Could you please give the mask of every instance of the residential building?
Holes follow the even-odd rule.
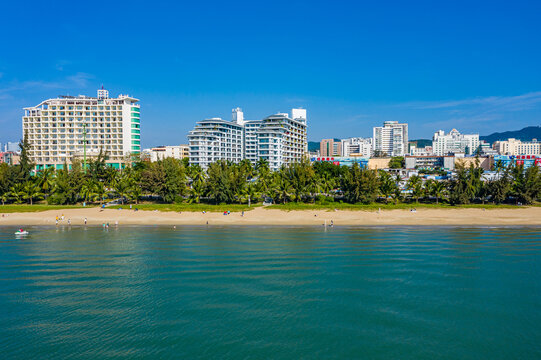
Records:
[[[480,143],[478,134],[461,134],[457,129],[453,129],[447,134],[442,130],[437,131],[439,132],[434,133],[432,145],[434,154],[437,155],[446,155],[458,153],[463,153],[467,155],[471,155],[477,153]]]
[[[244,153],[244,158],[248,160],[255,165],[258,159],[258,155],[257,146],[258,146],[257,131],[262,124],[262,120],[244,120],[244,115],[240,107],[236,107],[238,108],[232,110],[232,121],[244,127],[243,141]]]
[[[307,154],[308,150],[307,133],[307,118],[305,109],[293,109],[291,117],[288,114],[282,113],[275,114],[263,119],[260,127],[257,131],[258,147],[258,159],[264,159],[268,161],[271,170],[277,170],[283,165],[289,164],[301,161]]]
[[[336,141],[333,139],[323,139],[320,143],[320,156],[324,157],[333,156],[342,156],[342,142],[340,141]]]
[[[168,158],[181,159],[189,157],[189,145],[177,145],[175,146],[160,146],[156,147],[146,150],[149,155],[149,161],[154,162]]]
[[[409,155],[414,156],[426,156],[433,155],[433,147],[431,146],[419,147],[419,148],[414,145],[410,145],[409,154]]]
[[[402,156],[406,154],[408,149],[408,124],[402,124],[395,121],[385,121],[383,127],[373,127],[373,148],[375,156]]]
[[[444,156],[434,155],[425,155],[419,156],[405,155],[405,165],[406,169],[428,169],[432,170],[435,169],[454,170],[455,166],[455,156],[449,155]]]
[[[225,160],[237,163],[244,159],[244,126],[234,121],[229,121],[218,118],[212,118],[197,122],[194,130],[188,132],[189,148],[189,154],[190,164],[199,165],[204,169],[207,169],[210,163],[220,160]]]
[[[523,142],[520,140],[512,138],[505,141],[498,141],[494,142],[493,146],[496,151],[501,155],[541,155],[541,143],[534,139],[528,142]]]
[[[373,149],[372,138],[365,138],[356,137],[352,138],[344,139],[341,141],[342,147],[342,156],[347,157],[352,156],[371,157],[373,154]]]
[[[98,97],[80,96],[62,96],[58,98],[48,99],[33,107],[24,108],[25,113],[22,118],[23,134],[27,133],[30,145],[29,158],[36,166],[36,171],[48,167],[62,168],[64,163],[70,164],[73,158],[78,158],[82,160],[86,153],[87,158],[96,157],[101,151],[107,155],[106,163],[115,168],[122,168],[130,155],[140,153],[140,106],[137,99],[127,95],[120,95],[116,98],[109,98],[109,92],[103,88],[98,91]]]
[[[17,153],[11,151],[7,151],[5,152],[0,152],[0,164],[2,163],[6,163],[10,165],[16,165],[20,163],[20,155]]]
[[[291,117],[287,114],[279,113],[268,117],[262,120],[246,120],[240,107],[232,110],[232,120],[228,121],[218,118],[209,119],[198,122],[195,128],[188,134],[190,164],[197,164],[206,169],[210,163],[220,160],[227,160],[237,163],[244,159],[248,159],[254,164],[260,159],[268,160],[270,168],[274,170],[279,168],[284,164],[300,161],[307,154],[306,109],[293,109]]]

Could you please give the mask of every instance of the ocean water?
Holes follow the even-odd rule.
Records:
[[[541,359],[541,228],[373,227],[338,227],[327,229],[313,227],[177,227],[70,228],[31,227],[29,237],[16,239],[13,227],[0,227],[0,349],[2,358],[72,358],[299,359]]]

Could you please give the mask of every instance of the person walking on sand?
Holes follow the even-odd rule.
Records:
[[[84,220],[84,224],[87,225],[87,219],[85,216]]]
[[[68,225],[71,225],[71,220],[69,217],[68,221]]]

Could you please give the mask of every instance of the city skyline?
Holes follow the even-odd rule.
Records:
[[[29,4],[7,3],[0,27],[12,36],[3,39],[4,50],[0,62],[0,142],[18,141],[22,133],[20,121],[24,108],[61,95],[92,95],[102,84],[115,96],[126,93],[141,100],[144,136],[141,145],[146,148],[158,145],[186,143],[186,135],[195,122],[211,117],[229,118],[231,108],[241,107],[249,119],[259,119],[295,107],[302,107],[310,111],[309,141],[330,137],[369,136],[373,127],[386,121],[409,123],[410,138],[430,138],[435,130],[458,128],[465,133],[476,132],[482,135],[541,124],[541,70],[537,65],[541,59],[541,51],[536,44],[540,34],[536,21],[541,4],[526,1],[509,4],[457,2],[449,5],[422,3],[385,5],[349,3],[338,5],[319,3],[232,4],[211,4],[214,12],[205,11],[210,4],[169,4],[167,8],[116,3],[106,12],[79,4],[50,9],[37,2]],[[11,16],[23,12],[31,27]],[[45,36],[43,41],[34,37],[37,27]],[[287,26],[272,26],[277,23],[294,24],[295,32]],[[138,19],[142,25],[134,28],[132,19]]]

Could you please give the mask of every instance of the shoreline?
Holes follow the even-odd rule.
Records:
[[[64,216],[64,220],[59,220],[58,226],[68,226],[68,218],[73,226],[83,225],[86,217],[88,226],[101,226],[105,223],[114,227],[117,221],[119,225],[208,225],[251,225],[259,226],[264,225],[288,226],[297,225],[320,226],[333,221],[334,225],[361,226],[376,226],[380,225],[399,226],[419,225],[428,226],[508,226],[541,225],[541,207],[527,207],[515,209],[504,208],[500,209],[465,208],[457,209],[418,209],[414,212],[406,209],[398,209],[377,211],[355,210],[281,210],[258,207],[244,213],[234,212],[226,216],[219,212],[191,212],[151,211],[122,209],[80,208],[56,210],[49,210],[38,212],[4,213],[0,212],[0,225],[17,226],[44,225],[56,226],[56,216]]]

